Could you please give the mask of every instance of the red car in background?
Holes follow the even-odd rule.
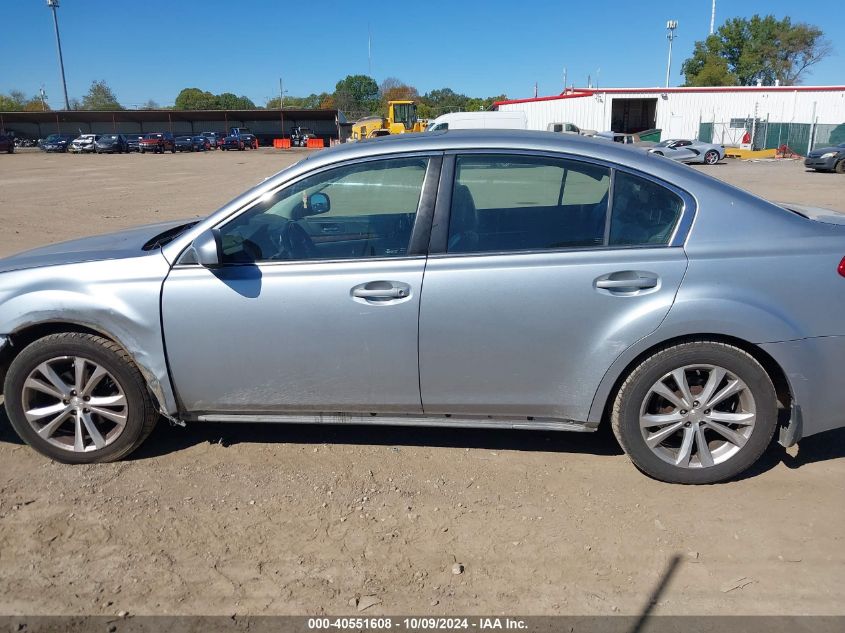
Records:
[[[140,153],[152,152],[155,153],[163,153],[168,150],[175,154],[176,150],[175,141],[172,134],[168,132],[147,133],[139,141],[139,149]]]

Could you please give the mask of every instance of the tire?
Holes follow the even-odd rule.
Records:
[[[841,159],[835,166],[834,171],[839,174],[845,174],[845,159]]]
[[[757,461],[771,442],[777,423],[777,397],[771,380],[765,370],[751,355],[736,347],[720,342],[703,340],[662,348],[639,364],[627,377],[619,389],[613,402],[611,424],[617,440],[637,468],[653,478],[670,483],[691,484],[708,484],[727,480],[744,471]],[[684,367],[683,379],[687,381],[691,400],[706,392],[710,375],[719,378],[718,369],[726,372],[710,393],[720,395],[736,378],[744,386],[738,393],[718,400],[710,399],[714,404],[713,409],[705,409],[706,402],[685,402],[671,373]],[[652,390],[660,384],[682,406],[694,405],[689,409],[683,409]],[[739,441],[730,441],[709,424],[716,424]],[[641,414],[660,423],[641,427]],[[685,454],[688,465],[672,463]],[[739,418],[746,420],[736,424],[724,421]],[[662,430],[666,438],[655,442]],[[646,435],[652,440],[653,448],[646,442]]]
[[[704,163],[708,165],[713,165],[718,163],[720,157],[718,152],[714,150],[708,150],[704,156]]]
[[[6,377],[4,390],[7,414],[18,435],[35,450],[56,461],[73,464],[115,461],[124,457],[137,448],[151,433],[159,416],[147,390],[143,377],[131,358],[120,346],[100,336],[80,333],[61,333],[47,336],[30,344],[12,362]],[[74,400],[77,413],[84,403],[78,393],[85,393],[81,389],[65,408],[72,411],[54,430],[50,440],[43,438],[27,420],[24,408],[48,406],[51,401],[62,407],[63,402],[54,396],[24,386],[34,372],[40,382],[47,384],[46,374],[39,374],[39,367],[49,364],[56,370],[54,374],[68,388],[73,387],[74,362],[63,357],[83,358],[86,362],[81,385],[93,379],[95,365],[108,372],[88,389],[90,403],[99,398],[115,398],[110,393],[122,394],[124,404],[92,406],[87,411],[88,422],[76,422],[79,414],[73,412]],[[104,410],[113,416],[119,411],[124,420],[122,427],[97,413]],[[104,445],[97,449],[92,435],[87,431],[89,422],[95,426]],[[80,451],[73,447],[77,427],[86,429],[80,437],[86,450]],[[42,430],[53,421],[47,416],[48,422],[40,426]],[[68,367],[67,371],[58,376],[62,367]],[[32,400],[33,396],[44,399],[37,402]]]

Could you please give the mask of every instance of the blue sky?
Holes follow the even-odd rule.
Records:
[[[506,94],[512,98],[532,97],[535,81],[542,95],[561,92],[564,66],[571,84],[586,85],[588,73],[604,87],[663,85],[667,54],[665,21],[678,19],[671,84],[681,84],[680,63],[709,29],[711,0],[594,0],[590,1],[482,0],[403,2],[298,2],[294,0],[140,0],[61,0],[59,15],[69,94],[80,98],[94,79],[105,79],[124,105],[131,107],[152,98],[162,105],[171,104],[181,87],[197,87],[216,93],[227,91],[248,96],[259,105],[278,94],[278,78],[282,75],[287,93],[298,96],[333,90],[337,80],[349,74],[368,73],[367,19],[372,33],[372,74],[378,82],[391,75],[416,86],[421,93],[444,86],[474,96]],[[53,107],[61,107],[61,89],[51,15],[45,0],[3,0],[2,19],[6,27],[0,40],[0,93],[15,89],[34,95],[43,84]],[[804,84],[845,84],[845,23],[829,3],[788,0],[717,0],[717,25],[729,17],[768,12],[821,26],[834,45],[834,55],[816,67]],[[354,11],[355,7],[370,6],[370,11]],[[385,17],[396,6],[395,18]]]

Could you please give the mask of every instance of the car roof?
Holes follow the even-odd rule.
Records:
[[[654,158],[640,148],[622,144],[599,141],[589,137],[573,135],[563,135],[555,132],[488,128],[484,129],[462,129],[392,135],[334,146],[312,155],[304,161],[310,168],[319,163],[331,163],[337,161],[384,154],[409,152],[483,150],[547,151],[603,160],[641,168],[650,172],[661,167],[654,162],[669,163]]]

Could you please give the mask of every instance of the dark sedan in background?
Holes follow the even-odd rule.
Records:
[[[78,135],[72,134],[55,133],[50,135],[41,142],[40,146],[43,151],[50,152],[67,152],[70,144],[76,137]]]
[[[141,137],[142,139],[144,134],[136,133],[128,134],[125,135],[127,142],[127,152],[139,152],[140,150],[139,146]]]
[[[841,143],[837,146],[815,149],[809,152],[804,162],[805,166],[816,171],[834,171],[840,174],[845,173],[845,143]]]
[[[95,151],[97,154],[108,153],[121,153],[128,152],[128,146],[126,137],[122,134],[103,134],[95,141]]]

